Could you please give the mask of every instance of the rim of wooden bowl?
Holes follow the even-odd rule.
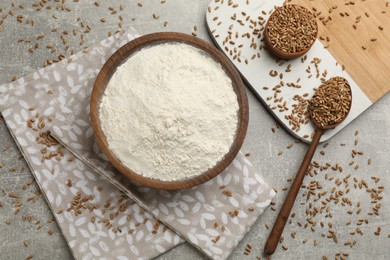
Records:
[[[315,38],[313,42],[310,46],[303,50],[298,52],[290,53],[273,47],[271,42],[269,38],[267,27],[268,27],[269,22],[275,13],[276,10],[273,11],[267,21],[264,31],[264,38],[267,49],[269,51],[274,55],[279,58],[290,60],[290,59],[294,59],[303,55],[309,51],[314,44],[316,39],[317,39],[319,31],[318,24],[315,18],[313,13],[307,8],[304,6],[297,4],[287,4],[277,8],[282,8],[286,6],[297,6],[305,9],[310,13],[312,14],[317,27]]]
[[[116,51],[107,61],[101,69],[95,81],[91,96],[90,107],[91,125],[97,142],[101,150],[107,157],[111,164],[121,173],[136,183],[152,188],[160,189],[173,190],[189,188],[203,183],[215,177],[220,173],[231,163],[238,153],[243,143],[247,131],[249,115],[248,102],[244,84],[238,72],[229,59],[212,45],[205,41],[195,37],[186,34],[174,32],[160,32],[142,36],[131,41]],[[175,181],[164,181],[145,177],[135,172],[124,165],[113,153],[109,148],[105,135],[101,127],[99,116],[99,105],[103,94],[110,79],[118,66],[126,60],[133,54],[142,48],[159,44],[173,42],[188,44],[204,51],[212,58],[221,65],[225,72],[232,81],[233,88],[237,96],[237,100],[239,105],[237,130],[232,144],[228,152],[222,160],[218,161],[214,167],[199,175]]]

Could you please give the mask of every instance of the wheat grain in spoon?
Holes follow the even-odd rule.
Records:
[[[274,253],[292,208],[308,168],[321,137],[328,129],[333,129],[343,122],[348,115],[351,108],[352,100],[352,94],[350,86],[347,80],[341,77],[334,77],[323,83],[320,87],[319,87],[310,101],[309,110],[311,118],[316,128],[313,138],[294,180],[288,193],[284,203],[275,222],[264,249],[265,254],[270,255]]]

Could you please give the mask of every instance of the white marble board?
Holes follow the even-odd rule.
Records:
[[[372,104],[370,100],[361,90],[354,81],[342,68],[328,51],[324,47],[318,39],[309,52],[305,61],[298,59],[287,61],[278,60],[261,47],[262,28],[265,24],[259,24],[262,18],[265,22],[275,6],[283,5],[283,0],[270,1],[264,0],[236,0],[232,1],[222,0],[213,0],[209,5],[206,14],[206,20],[210,34],[218,48],[224,52],[241,74],[247,85],[265,105],[268,110],[286,130],[299,139],[309,142],[314,129],[312,123],[301,124],[299,131],[293,130],[293,127],[285,116],[291,114],[292,106],[298,102],[293,99],[294,95],[302,95],[307,92],[305,99],[309,99],[314,93],[313,87],[318,87],[321,82],[321,77],[328,79],[334,76],[344,76],[349,82],[352,89],[353,101],[350,113],[345,121],[335,129],[326,132],[320,141],[326,141],[348,124]],[[285,82],[284,86],[279,88],[278,99],[283,98],[281,104],[290,110],[270,109],[274,106],[277,106],[278,102],[274,102],[275,91],[271,89],[281,81]],[[314,66],[313,58],[320,58],[321,62],[318,65],[319,77]],[[302,88],[288,87],[287,83],[299,84]],[[272,69],[278,71],[278,76],[274,77],[269,74]],[[260,30],[259,36],[253,35],[252,33],[255,29]],[[231,39],[225,42],[229,29],[231,33]],[[241,62],[233,56],[241,51],[240,57]],[[290,63],[291,72],[285,72]],[[242,36],[249,32],[251,37]],[[256,43],[257,47],[251,46],[252,42]],[[280,78],[279,73],[283,73],[283,79]],[[326,69],[327,75],[323,75]],[[236,46],[236,52],[233,51]]]

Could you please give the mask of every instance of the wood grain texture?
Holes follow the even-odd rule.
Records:
[[[322,42],[325,46],[329,45],[328,49],[338,62],[345,65],[345,69],[366,95],[373,103],[390,91],[390,86],[389,82],[390,76],[390,5],[386,8],[386,1],[380,0],[355,1],[353,5],[335,0],[323,0],[319,1],[301,0],[294,0],[291,2],[301,4],[311,9],[316,8],[316,13],[318,18],[323,17],[322,22],[318,22],[319,26],[319,35],[325,38]],[[355,23],[357,17],[361,17],[359,22]],[[383,30],[379,30],[379,26],[383,26]],[[377,41],[370,41],[373,37]],[[326,40],[327,35],[331,41]],[[327,23],[328,17],[332,18]],[[346,11],[350,16],[345,15]],[[339,13],[344,13],[344,18],[341,14]],[[356,29],[352,28],[355,24]],[[365,51],[362,46],[367,49]]]
[[[155,33],[143,36],[132,41],[125,45],[112,55],[102,68],[96,79],[92,93],[90,106],[92,127],[98,144],[102,151],[117,170],[132,180],[142,185],[154,188],[172,190],[188,188],[201,184],[213,178],[223,171],[234,159],[242,145],[246,134],[249,116],[248,101],[243,83],[236,69],[226,57],[212,45],[200,39],[186,34],[169,32]],[[103,94],[110,79],[117,67],[127,59],[132,54],[146,46],[150,46],[168,42],[177,42],[189,44],[208,53],[214,60],[220,64],[228,76],[231,78],[233,87],[236,94],[239,106],[238,117],[238,123],[234,141],[229,151],[221,161],[216,162],[216,166],[201,174],[194,177],[172,182],[147,178],[140,175],[123,165],[121,161],[117,158],[109,148],[107,141],[100,124],[99,113],[99,105]]]
[[[313,139],[307,151],[299,169],[290,188],[282,207],[274,224],[264,249],[264,253],[267,255],[271,255],[274,253],[279,242],[285,226],[289,217],[291,211],[295,202],[297,196],[307,172],[309,166],[321,137],[326,130],[322,129],[317,129],[314,134]]]

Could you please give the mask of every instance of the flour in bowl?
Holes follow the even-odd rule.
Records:
[[[102,98],[99,113],[102,129],[106,137],[110,149],[121,162],[130,169],[145,177],[167,181],[179,180],[199,175],[212,167],[227,154],[233,142],[238,122],[238,114],[239,105],[230,79],[219,64],[203,51],[184,43],[165,43],[141,49],[119,66],[109,82]]]

